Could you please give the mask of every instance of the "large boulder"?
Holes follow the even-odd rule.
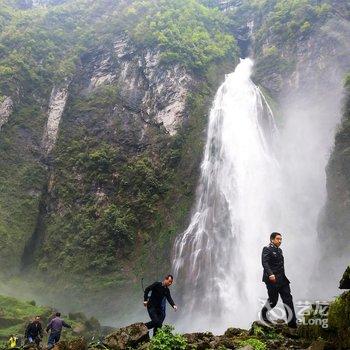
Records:
[[[319,340],[312,342],[312,344],[305,350],[324,350],[325,348],[325,341],[323,340]]]
[[[211,343],[215,342],[215,336],[210,332],[200,333],[202,332],[197,332],[193,333],[190,333],[182,335],[186,338],[188,344],[193,347],[197,350],[205,350],[213,348]]]
[[[232,338],[245,334],[247,334],[247,330],[239,328],[230,327],[225,331],[224,336],[231,338]]]
[[[75,338],[69,341],[60,341],[54,345],[53,349],[51,350],[87,350],[88,348],[87,342],[86,341],[83,337],[78,337],[80,338]]]
[[[53,350],[68,350],[68,342],[66,341],[58,341],[60,342],[56,343],[52,349]]]
[[[142,323],[136,323],[116,330],[104,338],[103,344],[110,349],[115,350],[122,350],[132,347],[130,348],[136,347],[142,343],[149,341],[149,333],[147,327]]]
[[[339,288],[342,289],[350,289],[350,266],[348,266],[344,273],[340,282]]]
[[[88,348],[88,346],[86,340],[83,338],[76,338],[72,340],[71,340],[68,345],[68,350],[87,350]]]
[[[273,325],[269,325],[263,322],[257,320],[253,322],[249,330],[249,335],[260,336],[264,336],[262,335],[267,334],[273,331]]]

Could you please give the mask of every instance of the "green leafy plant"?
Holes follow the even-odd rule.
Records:
[[[135,1],[128,11],[129,23],[133,18],[136,23],[131,27],[129,32],[134,41],[140,45],[152,45],[162,47],[162,57],[164,61],[179,61],[191,68],[202,69],[208,66],[209,62],[231,55],[235,55],[237,51],[236,43],[234,37],[229,33],[227,18],[220,13],[217,9],[212,9],[205,6],[196,0],[160,0],[155,2],[139,1]]]
[[[239,342],[239,345],[243,347],[244,346],[248,345],[252,346],[255,350],[265,350],[267,349],[266,344],[258,339],[252,338],[250,338]]]
[[[162,328],[158,330],[157,334],[152,338],[150,346],[150,350],[170,350],[168,349],[177,350],[185,350],[187,347],[187,341],[183,336],[179,334],[173,333],[174,327],[165,324]]]

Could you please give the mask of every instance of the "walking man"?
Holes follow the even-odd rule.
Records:
[[[150,329],[154,328],[153,335],[155,335],[158,330],[162,325],[165,318],[165,306],[164,299],[166,299],[176,312],[177,308],[170,294],[169,288],[173,282],[173,275],[167,275],[162,282],[156,282],[146,288],[144,292],[144,305],[147,309],[151,320],[150,322],[146,323],[147,328]],[[149,292],[152,292],[150,298],[149,296]]]
[[[285,274],[284,267],[284,257],[281,248],[279,248],[282,242],[282,234],[274,231],[270,236],[270,244],[262,249],[262,263],[264,271],[262,280],[266,284],[268,295],[268,299],[261,311],[262,320],[271,325],[272,322],[267,318],[267,312],[276,306],[279,295],[280,295],[283,302],[287,318],[288,327],[297,328],[296,314],[295,313],[290,287],[290,282]]]
[[[33,321],[30,322],[26,328],[25,333],[25,339],[30,343],[34,343],[39,347],[41,341],[43,336],[43,330],[42,325],[40,321],[40,316],[36,316]]]
[[[63,327],[70,328],[71,328],[71,326],[61,319],[61,313],[57,312],[46,328],[46,332],[50,332],[49,338],[48,341],[48,350],[54,347],[55,343],[57,343],[60,339],[61,334],[62,330]]]

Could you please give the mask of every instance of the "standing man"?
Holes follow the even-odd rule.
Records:
[[[279,248],[282,242],[282,234],[274,231],[270,236],[270,244],[262,249],[262,263],[264,271],[262,280],[266,285],[268,293],[268,299],[264,307],[262,308],[261,312],[262,320],[271,325],[272,322],[267,318],[267,312],[276,306],[279,294],[283,302],[286,313],[288,326],[292,328],[297,328],[296,316],[293,303],[290,287],[290,282],[285,274],[284,267],[284,259],[281,248]]]
[[[26,328],[25,333],[25,339],[30,343],[34,343],[38,346],[39,346],[43,336],[43,330],[42,325],[40,321],[40,316],[35,316],[34,320],[30,322]]]
[[[162,325],[165,318],[165,306],[164,299],[166,299],[176,312],[177,307],[171,297],[169,289],[173,282],[173,275],[167,275],[162,282],[156,282],[146,288],[144,292],[144,305],[147,309],[151,320],[150,322],[146,323],[147,328],[150,329],[154,328],[153,335],[155,335],[157,331]],[[152,292],[150,297],[148,296],[149,292]]]
[[[46,328],[46,332],[47,332],[51,331],[49,336],[48,343],[48,350],[54,347],[55,343],[57,343],[60,339],[61,334],[62,330],[63,327],[70,328],[71,328],[71,326],[61,319],[61,313],[57,312]]]

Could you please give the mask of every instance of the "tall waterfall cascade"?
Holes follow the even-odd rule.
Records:
[[[325,185],[324,174],[319,170],[325,167],[328,143],[319,137],[320,133],[312,120],[308,122],[314,129],[318,136],[303,139],[297,127],[291,132],[288,121],[285,131],[277,129],[275,118],[263,94],[251,79],[253,61],[249,58],[241,59],[234,72],[227,75],[224,82],[217,91],[209,117],[207,137],[195,204],[188,227],[175,241],[173,255],[173,269],[175,277],[175,294],[181,305],[177,318],[179,330],[210,330],[220,332],[231,326],[246,327],[257,318],[267,292],[262,282],[261,251],[263,246],[269,244],[269,234],[274,231],[282,232],[287,277],[292,277],[292,288],[298,289],[298,298],[306,297],[308,283],[314,262],[313,251],[317,249],[316,236],[317,216],[324,201]],[[308,154],[303,153],[303,142],[314,143],[320,150],[320,154],[314,157],[316,166],[307,160]],[[302,117],[307,121],[307,117],[301,112],[292,117],[294,121]],[[304,229],[307,233],[299,243]],[[328,141],[332,132],[327,132]]]

